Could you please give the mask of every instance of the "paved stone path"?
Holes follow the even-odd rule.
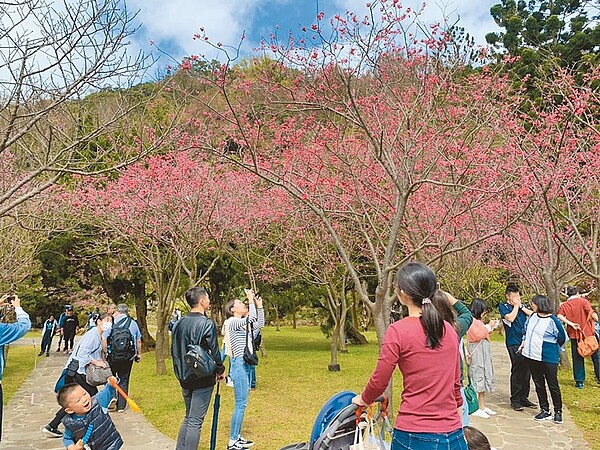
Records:
[[[52,352],[50,357],[43,356],[38,358],[37,367],[14,395],[4,409],[4,420],[1,450],[57,450],[64,449],[61,438],[46,438],[41,430],[54,416],[58,409],[58,405],[53,390],[55,383],[67,360],[67,355],[55,352],[54,343]],[[122,449],[129,450],[163,450],[175,448],[175,441],[156,430],[142,415],[127,409],[124,413],[110,412],[111,416],[122,436],[125,444]],[[31,342],[30,338],[27,343]]]
[[[488,395],[487,400],[488,406],[499,413],[489,419],[471,417],[471,424],[485,433],[493,446],[500,450],[550,450],[554,449],[571,450],[590,450],[581,432],[575,425],[568,411],[564,410],[564,424],[558,425],[550,421],[538,422],[532,419],[539,410],[527,408],[519,413],[510,409],[508,386],[510,363],[505,347],[500,343],[492,343],[492,349],[496,379],[496,392]],[[54,384],[66,361],[67,356],[54,352],[49,358],[40,357],[36,368],[7,405],[4,412],[4,422],[3,441],[0,448],[8,450],[56,450],[63,449],[62,440],[45,438],[40,429],[48,423],[58,409],[53,391]],[[174,449],[175,442],[156,430],[141,414],[136,414],[128,409],[123,413],[111,413],[112,417],[121,433],[125,442],[124,450],[151,450]],[[585,387],[581,395],[600,395],[600,388],[590,384]],[[266,443],[260,443],[260,450],[278,450]],[[537,403],[535,392],[532,385],[530,399]]]
[[[539,409],[526,408],[522,411],[515,411],[510,408],[509,393],[510,359],[503,343],[492,342],[492,351],[496,392],[486,395],[486,405],[499,414],[488,419],[484,419],[471,416],[471,425],[479,429],[487,435],[493,448],[505,450],[535,450],[539,449],[586,450],[590,449],[584,439],[581,431],[575,425],[567,409],[563,410],[563,424],[555,424],[551,421],[537,422],[532,418],[538,413]],[[591,395],[600,395],[600,389],[589,383],[581,393]],[[534,402],[538,403],[534,387],[532,382],[529,399]]]

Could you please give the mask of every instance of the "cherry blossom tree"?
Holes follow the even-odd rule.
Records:
[[[598,186],[600,186],[600,138],[596,124],[599,112],[600,98],[595,87],[600,79],[600,70],[596,68],[587,73],[580,84],[565,70],[559,70],[546,80],[540,81],[540,90],[545,98],[543,103],[530,105],[528,116],[523,118],[527,132],[522,134],[518,146],[527,157],[529,187],[538,201],[535,207],[537,213],[529,222],[522,224],[528,236],[536,236],[538,258],[543,258],[546,272],[541,274],[548,292],[556,301],[562,285],[582,274],[599,285],[600,281],[600,207]],[[524,239],[524,229],[517,227],[518,239]],[[552,266],[553,272],[547,271]]]
[[[278,59],[249,72],[223,66],[215,85],[220,94],[219,100],[207,101],[193,123],[198,129],[195,145],[210,155],[245,169],[287,192],[290,198],[311,213],[305,220],[320,221],[363,302],[371,308],[380,340],[390,320],[390,307],[394,300],[393,277],[395,270],[406,260],[414,258],[441,265],[443,257],[478,244],[508,228],[528,206],[530,192],[521,186],[523,158],[513,139],[519,126],[513,103],[502,101],[510,89],[504,80],[484,72],[468,75],[445,68],[435,56],[446,43],[437,28],[428,39],[419,40],[403,25],[408,13],[396,2],[373,2],[364,18],[351,13],[331,18],[328,30],[322,13],[303,38],[291,37],[284,45],[274,40],[263,48]],[[375,270],[378,283],[374,293],[367,290],[355,261],[365,257]],[[352,246],[359,235],[361,247]]]
[[[224,170],[195,159],[190,152],[179,152],[151,158],[144,162],[130,166],[116,180],[104,180],[91,187],[85,187],[78,191],[75,206],[96,215],[105,232],[125,243],[152,283],[157,299],[157,331],[156,340],[157,372],[162,375],[166,371],[165,360],[169,355],[168,322],[185,275],[190,286],[199,285],[212,267],[198,267],[198,254],[220,245],[227,227],[233,226],[238,215],[230,207],[226,199],[237,196],[231,189],[240,189],[241,180],[235,180],[235,173],[226,174]],[[242,173],[241,178],[248,178],[250,174]]]

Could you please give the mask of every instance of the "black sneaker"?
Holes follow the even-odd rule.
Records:
[[[240,436],[237,441],[238,444],[244,448],[247,448],[245,449],[252,447],[254,444],[254,442],[246,439]]]
[[[52,428],[48,425],[42,429],[42,430],[44,434],[48,437],[53,438],[59,438],[63,436],[63,433],[56,428]]]
[[[37,356],[41,356],[45,353],[43,351],[40,351]]]
[[[522,407],[535,408],[537,407],[537,404],[532,402],[531,401],[527,399],[523,399],[521,402]]]
[[[563,423],[562,412],[560,411],[556,411],[553,420],[554,423],[558,424],[562,424]]]
[[[227,446],[227,450],[245,450],[245,447],[242,446],[239,442],[240,441],[236,441],[233,445],[229,445]]]
[[[523,411],[524,409],[524,407],[522,405],[518,404],[511,404],[511,408],[516,411]]]
[[[552,416],[549,411],[541,411],[541,412],[533,418],[537,421],[539,421],[552,420]]]

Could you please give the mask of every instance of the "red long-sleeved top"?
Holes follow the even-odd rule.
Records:
[[[407,432],[446,433],[454,431],[462,427],[461,420],[456,409],[462,405],[459,359],[459,339],[455,330],[450,324],[444,322],[445,331],[439,346],[434,349],[426,348],[426,335],[418,317],[407,317],[390,325],[385,335],[376,367],[362,395],[362,399],[369,405],[385,390],[397,364],[403,375],[403,388],[400,408],[395,424],[396,429]]]

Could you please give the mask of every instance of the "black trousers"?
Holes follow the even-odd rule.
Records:
[[[127,361],[114,361],[110,363],[110,365],[112,372],[119,380],[118,384],[125,393],[128,394],[129,381],[133,363],[133,360]],[[117,394],[117,410],[124,410],[127,403],[125,398],[118,393]]]
[[[546,389],[546,384],[547,384],[552,400],[555,412],[562,412],[562,398],[559,383],[557,378],[558,368],[558,363],[550,363],[528,359],[527,360],[530,368],[531,374],[535,387],[539,403],[541,409],[545,411],[550,411],[549,406],[548,397]]]
[[[73,350],[74,345],[75,331],[76,330],[74,330],[65,332],[64,333],[63,337],[64,341],[64,350]]]
[[[511,345],[507,347],[511,363],[510,388],[510,398],[512,406],[520,406],[522,402],[529,398],[531,374],[526,358],[522,354],[517,352],[519,345]]]

